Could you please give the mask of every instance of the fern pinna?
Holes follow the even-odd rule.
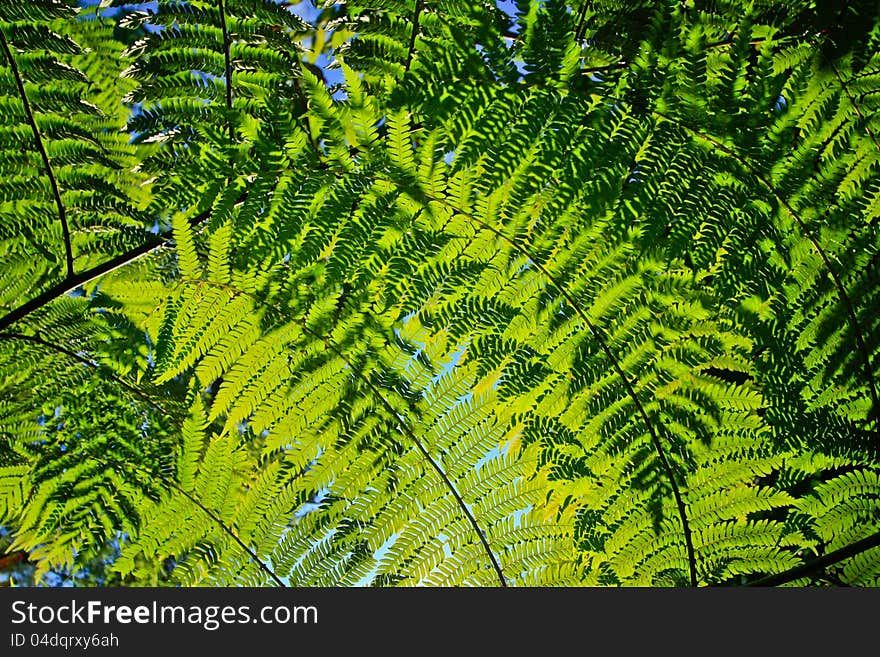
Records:
[[[122,584],[526,586],[877,585],[880,580],[880,232],[880,22],[867,2],[838,9],[805,2],[463,2],[445,0],[321,3],[280,0],[163,0],[147,3],[28,0],[0,9],[3,93],[0,304],[0,522],[27,559],[6,577],[38,584],[48,572],[86,584],[98,561]]]

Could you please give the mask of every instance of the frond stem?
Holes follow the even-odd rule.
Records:
[[[832,70],[840,85],[860,120],[864,123],[866,132],[876,147],[880,150],[880,143],[872,130],[869,122],[867,121],[855,99],[850,92],[849,88],[843,80],[841,75],[838,69],[833,62],[829,62]]]
[[[869,550],[880,546],[880,530],[868,537],[783,572],[758,579],[747,583],[746,586],[753,586],[770,587],[779,586],[813,574],[820,573],[830,566]]]
[[[0,318],[0,331],[4,330],[16,322],[24,318],[53,301],[83,285],[134,261],[159,248],[167,245],[171,237],[164,238],[156,237],[116,257],[89,269],[68,277]],[[209,218],[213,210],[209,209],[190,219],[190,225],[195,226],[201,224]],[[241,194],[239,201],[245,199],[246,191]]]
[[[235,131],[232,119],[233,97],[232,81],[233,75],[231,56],[231,43],[226,21],[226,9],[224,0],[218,0],[219,17],[223,40],[224,59],[225,69],[225,97],[226,107],[229,114],[228,119],[228,127],[230,140],[234,141],[235,135]]]
[[[80,355],[66,348],[34,335],[30,335],[14,332],[0,333],[0,340],[16,340],[30,342],[66,356],[71,359],[95,369],[100,370],[112,380],[147,403],[155,409],[169,416],[165,409],[150,398],[146,392],[120,377],[98,362]]]
[[[0,330],[5,329],[56,299],[101,276],[138,259],[156,249],[166,244],[166,240],[157,239],[150,241],[99,265],[66,278],[8,313],[0,318]]]
[[[438,474],[451,493],[475,532],[486,553],[497,576],[501,587],[508,587],[507,582],[497,558],[491,548],[484,532],[453,483],[441,467],[433,458],[424,445],[409,427],[407,423],[379,390],[371,380],[358,371],[357,376],[369,386],[373,393],[381,402],[386,409],[397,421],[399,427],[415,445],[424,458]],[[325,346],[348,364],[355,371],[354,367],[343,353],[331,342],[324,336],[318,335],[300,323],[304,332],[324,342]]]
[[[423,0],[417,0],[414,10],[412,21],[412,30],[410,39],[405,67],[405,71],[409,71],[415,51],[416,42],[419,31],[419,25],[420,15],[423,9]]]
[[[247,545],[237,534],[234,530],[196,498],[173,481],[162,479],[162,482],[184,496],[214,522],[221,530],[232,538],[249,556],[268,577],[280,587],[287,588],[287,586],[267,564],[261,560],[254,550]],[[154,475],[133,464],[110,461],[110,463],[133,469],[137,472],[153,479]]]
[[[68,278],[74,277],[73,252],[69,226],[66,215],[66,210],[61,198],[59,186],[27,95],[17,62],[8,43],[4,32],[0,28],[0,45],[10,66],[21,99],[27,119],[35,140],[35,144],[40,155],[50,183],[61,226],[65,249],[66,274]]]
[[[880,400],[875,382],[868,349],[851,300],[836,269],[832,265],[830,258],[804,221],[786,198],[781,195],[765,175],[743,157],[714,137],[701,133],[681,121],[655,110],[653,115],[679,126],[691,134],[710,143],[719,150],[735,160],[764,186],[786,210],[798,225],[802,233],[811,243],[822,260],[844,306],[856,342],[856,346],[860,356],[872,403],[872,410],[868,420],[873,419],[878,440],[876,448],[880,454]]]
[[[188,499],[212,520],[240,546],[260,568],[263,572],[267,574],[274,583],[283,588],[287,587],[284,581],[263,561],[258,556],[255,551],[251,548],[239,537],[235,531],[225,523],[213,512],[205,506],[197,499],[174,482],[167,482],[174,489],[183,495]]]
[[[371,390],[390,414],[396,419],[398,426],[416,446],[419,451],[437,473],[451,493],[475,532],[487,555],[498,577],[500,586],[507,587],[507,582],[499,563],[482,529],[453,483],[437,462],[432,457],[423,444],[409,427],[405,420],[394,408],[372,381],[356,369],[343,352],[326,337],[308,328],[303,319],[296,321],[304,333],[324,343],[326,349],[332,352],[344,361]],[[219,288],[235,294],[240,294],[253,298],[253,294],[230,285],[209,281],[200,280],[191,282]]]
[[[560,293],[566,301],[578,315],[596,339],[600,347],[624,385],[628,396],[633,400],[640,418],[648,431],[654,448],[669,481],[682,527],[688,560],[690,586],[697,587],[696,557],[686,507],[672,466],[656,430],[634,388],[609,345],[602,329],[592,322],[573,297],[555,277],[536,259],[531,256],[523,247],[494,227],[469,214],[447,205],[450,209],[474,222],[482,228],[488,230],[507,243],[518,252],[529,260]],[[440,199],[433,199],[441,203]]]
[[[577,23],[574,35],[575,41],[579,43],[585,38],[586,30],[586,18],[589,2],[584,2],[581,7],[577,19]]]

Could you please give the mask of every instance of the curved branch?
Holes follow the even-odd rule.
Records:
[[[414,56],[416,41],[419,31],[419,23],[420,17],[423,7],[423,0],[417,0],[414,10],[412,22],[412,29],[405,66],[405,70],[409,71],[413,56]]]
[[[858,116],[860,120],[864,122],[866,131],[872,141],[880,151],[880,143],[870,127],[870,123],[867,121],[855,99],[851,94],[847,84],[844,82],[840,73],[833,61],[830,64],[831,68],[841,87]]]
[[[171,241],[170,237],[156,237],[116,257],[89,269],[69,277],[4,315],[0,319],[0,331],[4,330],[13,324],[55,300],[79,287],[140,258],[156,249],[167,245]],[[190,226],[195,226],[207,221],[214,208],[210,208],[189,220]],[[243,201],[247,193],[246,189],[239,198],[237,202]]]
[[[487,555],[498,578],[501,587],[508,587],[507,582],[500,565],[488,542],[484,532],[453,483],[441,467],[431,456],[423,444],[410,428],[405,420],[390,403],[372,381],[358,371],[357,376],[369,386],[373,393],[378,398],[389,413],[397,420],[398,426],[416,446],[425,459],[438,474],[451,493],[474,530]],[[303,331],[324,342],[325,346],[332,351],[356,371],[343,353],[324,336],[320,336],[301,324]]]
[[[778,574],[768,576],[747,583],[746,586],[755,586],[770,587],[782,585],[813,574],[819,574],[830,566],[869,550],[880,546],[880,530],[874,534],[866,538]]]
[[[430,198],[496,235],[531,262],[559,292],[581,319],[593,335],[618,376],[624,384],[627,394],[635,404],[639,416],[648,431],[653,446],[669,481],[677,510],[682,526],[688,560],[690,585],[697,587],[696,557],[687,511],[673,468],[657,432],[634,388],[608,343],[603,330],[599,326],[592,322],[577,302],[565,288],[538,260],[534,258],[520,245],[497,229],[474,216],[454,208],[441,199]]]
[[[837,271],[832,265],[830,258],[812,232],[787,199],[782,196],[764,174],[740,155],[715,138],[704,134],[676,119],[656,110],[651,112],[657,117],[679,126],[699,139],[707,141],[720,151],[737,161],[744,169],[758,180],[776,199],[786,210],[798,225],[803,235],[809,240],[822,260],[844,306],[856,343],[856,347],[860,356],[872,403],[872,412],[869,416],[869,421],[873,419],[878,440],[876,448],[880,454],[880,400],[874,379],[874,375],[870,360],[870,353],[867,347],[861,327],[856,316],[854,306]]]
[[[27,119],[34,137],[36,146],[49,179],[61,226],[65,249],[66,274],[68,278],[74,277],[73,255],[70,231],[66,216],[66,210],[62,201],[58,183],[33,113],[16,60],[1,28],[0,31],[0,45],[10,66],[20,96],[22,101]]]
[[[56,299],[101,276],[134,261],[167,243],[165,239],[157,239],[146,243],[97,266],[66,278],[0,318],[0,330],[5,329]]]
[[[38,336],[11,332],[0,333],[0,340],[16,340],[25,341],[42,346],[102,372],[107,375],[110,379],[138,397],[157,410],[165,414],[170,415],[165,409],[149,397],[145,391],[128,382],[97,362],[82,356],[66,348],[43,339]]]
[[[326,348],[334,353],[345,362],[372,391],[386,409],[397,421],[398,426],[416,446],[419,451],[441,478],[445,485],[450,491],[459,507],[474,530],[488,557],[498,577],[500,586],[507,587],[507,582],[497,558],[491,548],[484,532],[453,483],[437,462],[432,457],[423,444],[409,427],[405,420],[390,403],[372,381],[355,369],[344,353],[325,336],[321,335],[307,327],[302,319],[297,321],[304,333],[323,342]],[[200,284],[223,289],[234,294],[240,294],[253,298],[252,294],[229,285],[210,281],[199,281]]]
[[[160,481],[184,496],[213,521],[214,521],[221,530],[232,538],[249,556],[269,578],[281,587],[287,587],[286,583],[278,577],[272,569],[258,557],[255,551],[246,544],[236,533],[233,529],[229,526],[212,511],[176,483],[161,478]],[[92,457],[97,460],[121,467],[131,469],[138,473],[153,479],[155,475],[141,468],[134,464],[117,462],[109,459],[105,461],[99,457]]]
[[[232,81],[233,74],[231,58],[231,44],[226,22],[226,10],[224,0],[218,0],[219,16],[223,39],[223,44],[225,68],[225,99],[227,110],[229,111],[228,126],[230,140],[234,142],[235,134],[235,130],[232,121],[233,96]]]
[[[213,512],[202,504],[201,502],[174,482],[166,482],[174,489],[188,499],[212,520],[240,546],[260,568],[266,574],[280,587],[286,588],[287,586],[268,565],[259,558],[255,551],[248,546],[240,537]]]
[[[589,5],[589,2],[584,2],[581,7],[577,18],[577,22],[574,34],[574,40],[579,43],[585,39],[587,26],[586,23],[586,17]]]

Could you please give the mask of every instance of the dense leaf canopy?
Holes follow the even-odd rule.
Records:
[[[375,0],[313,3],[279,0],[3,0],[0,9],[0,542],[6,583],[241,585],[879,585],[880,571],[880,11],[876,2],[696,0]]]

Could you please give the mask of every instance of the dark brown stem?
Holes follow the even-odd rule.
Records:
[[[174,482],[167,482],[173,488],[188,499],[212,520],[241,547],[260,568],[265,573],[279,586],[286,588],[286,583],[278,577],[274,571],[259,558],[255,551],[248,546],[242,539],[213,512],[202,504],[201,502]]]
[[[69,277],[16,308],[0,318],[0,332],[56,299],[97,278],[138,259],[158,248],[164,246],[169,242],[170,238],[157,237],[106,262],[92,268]],[[195,226],[204,222],[210,217],[212,210],[209,209],[190,219],[190,225]],[[238,202],[245,198],[247,192],[243,192]]]
[[[416,41],[419,31],[419,25],[420,15],[423,8],[423,0],[417,0],[414,11],[412,22],[412,29],[406,62],[405,69],[409,71],[413,56],[414,56]]]
[[[225,67],[225,97],[228,114],[228,127],[230,140],[234,142],[235,134],[234,126],[232,120],[233,96],[233,89],[232,85],[233,75],[231,56],[231,43],[226,22],[226,12],[224,0],[218,0],[219,16],[223,39],[223,43]]]
[[[800,231],[810,242],[822,260],[826,270],[832,281],[844,306],[862,364],[872,405],[868,420],[873,422],[877,439],[875,448],[880,456],[880,400],[874,379],[873,370],[870,361],[870,353],[865,342],[862,330],[857,318],[853,304],[836,269],[832,265],[830,258],[812,232],[788,200],[778,192],[766,175],[733,150],[711,136],[702,133],[682,122],[661,112],[653,111],[655,116],[679,126],[691,134],[710,143],[716,148],[738,162],[744,169],[758,180],[772,194],[799,226]]]
[[[586,16],[588,9],[588,2],[584,2],[580,9],[577,19],[577,23],[574,36],[576,42],[580,42],[584,39],[586,31]]]
[[[59,186],[52,167],[30,103],[23,82],[16,60],[1,28],[0,31],[0,45],[7,59],[23,104],[26,116],[35,140],[35,144],[43,162],[50,184],[54,198],[61,226],[65,249],[66,273],[68,278],[74,276],[73,255],[71,238],[64,205],[62,201]]]
[[[381,402],[386,409],[397,421],[399,427],[415,445],[425,459],[439,475],[446,486],[448,488],[470,524],[483,547],[497,576],[501,587],[508,587],[505,576],[484,532],[453,483],[441,467],[432,457],[423,444],[409,427],[406,422],[381,393],[372,381],[358,371],[357,376],[369,386],[373,393]],[[340,350],[326,338],[318,335],[303,326],[305,332],[323,341],[326,347],[333,352],[351,367],[352,365]]]
[[[3,330],[54,300],[99,277],[133,261],[166,244],[166,240],[157,238],[92,268],[66,278],[0,318],[0,330]]]
[[[874,534],[866,538],[790,569],[781,573],[761,578],[746,584],[746,586],[754,586],[769,587],[778,586],[812,575],[821,573],[830,566],[869,550],[880,546],[880,530]]]
[[[859,118],[864,124],[867,133],[876,147],[880,150],[880,143],[872,130],[869,122],[865,120],[860,108],[855,99],[851,94],[846,82],[845,84],[839,71],[833,62],[830,63],[831,68],[840,85]]]
[[[103,372],[112,380],[164,414],[168,414],[164,408],[151,399],[146,392],[118,376],[100,363],[84,357],[66,348],[43,339],[38,336],[11,332],[0,333],[0,340],[17,340],[30,342],[64,355],[78,362]]]
[[[595,338],[616,373],[623,383],[627,394],[635,404],[639,416],[646,428],[670,485],[682,527],[689,567],[690,586],[697,587],[697,562],[687,513],[687,509],[680,491],[675,473],[657,432],[633,386],[610,347],[602,329],[592,322],[576,301],[560,282],[536,259],[520,245],[497,229],[474,216],[462,212],[455,208],[451,209],[496,235],[529,260],[560,293],[569,305],[578,315]]]

